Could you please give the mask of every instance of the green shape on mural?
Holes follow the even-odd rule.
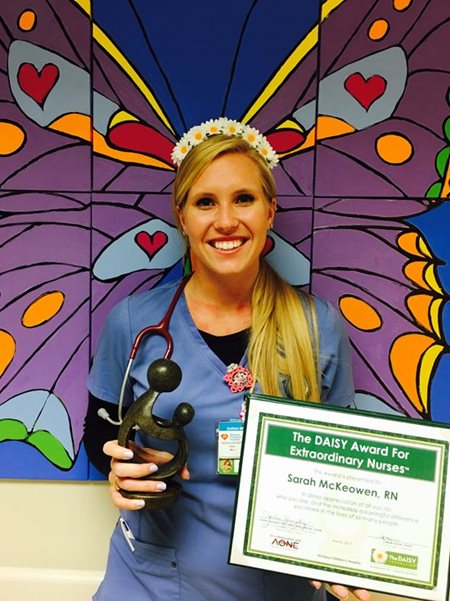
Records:
[[[20,421],[12,419],[4,419],[0,421],[0,442],[17,440],[21,441],[26,439],[28,435],[28,432],[24,424]]]
[[[447,141],[450,141],[450,117],[444,121],[443,131],[445,137]]]
[[[426,198],[432,198],[436,199],[440,197],[442,188],[442,184],[441,182],[437,182],[433,184],[432,184],[426,193]]]
[[[439,151],[436,157],[436,169],[438,173],[443,178],[446,170],[450,154],[450,147],[446,147]]]
[[[72,465],[72,461],[64,447],[51,433],[41,430],[32,433],[28,438],[28,442],[36,448],[48,459],[54,464],[62,469],[69,469]]]
[[[50,432],[42,430],[35,431],[30,434],[23,422],[13,419],[4,419],[0,421],[0,442],[18,441],[30,444],[38,450],[50,461],[56,466],[62,469],[69,469],[73,466],[73,461],[62,444]]]

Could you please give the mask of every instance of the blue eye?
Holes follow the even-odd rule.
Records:
[[[253,202],[254,200],[254,196],[251,194],[239,194],[236,200],[239,203],[244,203],[244,204]]]
[[[213,201],[211,198],[207,197],[204,197],[197,199],[196,203],[195,203],[197,207],[209,207],[213,205]]]

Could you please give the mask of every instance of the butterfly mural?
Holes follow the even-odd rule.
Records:
[[[0,21],[1,86],[0,145],[0,445],[2,477],[82,478],[92,476],[82,445],[83,421],[87,405],[85,382],[93,349],[106,314],[123,297],[182,274],[183,244],[174,225],[169,194],[176,170],[169,157],[176,139],[190,126],[221,114],[244,121],[265,134],[280,156],[277,178],[279,211],[265,254],[287,280],[332,300],[346,321],[353,347],[357,406],[424,419],[450,421],[449,386],[444,375],[449,364],[448,245],[444,223],[449,223],[449,74],[445,45],[450,26],[443,0],[311,0],[301,3],[254,0],[235,4],[198,2],[168,7],[136,0],[77,0],[17,1],[2,10]]]

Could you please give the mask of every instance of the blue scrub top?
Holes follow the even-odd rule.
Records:
[[[132,553],[118,525],[113,533],[105,578],[94,598],[98,601],[117,601],[129,598],[135,601],[241,601],[281,601],[287,599],[303,601],[324,599],[323,591],[316,591],[304,580],[296,577],[227,565],[236,483],[235,477],[216,475],[216,429],[218,420],[238,419],[244,393],[232,393],[223,379],[227,368],[207,345],[198,331],[189,313],[183,293],[175,308],[170,324],[170,331],[174,341],[173,360],[182,367],[183,377],[180,386],[174,392],[161,394],[155,406],[155,414],[170,419],[176,406],[183,401],[191,403],[195,409],[195,419],[185,428],[190,448],[188,461],[191,479],[183,484],[183,493],[173,506],[164,510],[121,511],[135,537],[133,543],[136,549]],[[98,398],[117,404],[123,376],[132,344],[138,332],[148,325],[159,322],[165,314],[179,283],[175,282],[127,298],[115,307],[109,315],[102,333],[88,382],[89,390]],[[339,316],[329,303],[315,298],[319,335],[320,365],[322,376],[322,397],[325,402],[342,406],[351,406],[354,394],[352,381],[349,343]],[[148,389],[147,368],[152,361],[163,356],[167,345],[161,336],[150,336],[144,340],[136,356],[127,387],[124,404],[128,405]],[[144,446],[155,446],[138,432],[136,442]],[[240,365],[247,365],[244,356]]]

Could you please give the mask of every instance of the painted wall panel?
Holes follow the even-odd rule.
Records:
[[[107,312],[120,298],[181,275],[183,246],[170,209],[170,191],[175,171],[169,157],[174,142],[188,127],[221,114],[244,121],[266,134],[281,156],[276,173],[279,209],[264,252],[288,280],[332,300],[345,318],[354,353],[357,406],[419,418],[450,421],[448,378],[444,375],[449,363],[448,245],[449,151],[449,68],[445,50],[448,37],[447,3],[443,0],[341,0],[273,1],[148,3],[144,1],[94,0],[92,22],[87,0],[23,1],[2,8],[0,19],[0,343],[0,445],[1,477],[79,479],[100,477],[88,464],[82,444],[88,362]],[[46,390],[42,408],[58,407],[66,412],[65,431],[56,418],[46,425],[45,444],[29,439],[41,422],[28,416],[28,391]],[[28,330],[22,322],[26,309],[40,298],[54,300],[54,316]],[[56,311],[58,291],[65,297]],[[27,468],[17,467],[21,456]]]

